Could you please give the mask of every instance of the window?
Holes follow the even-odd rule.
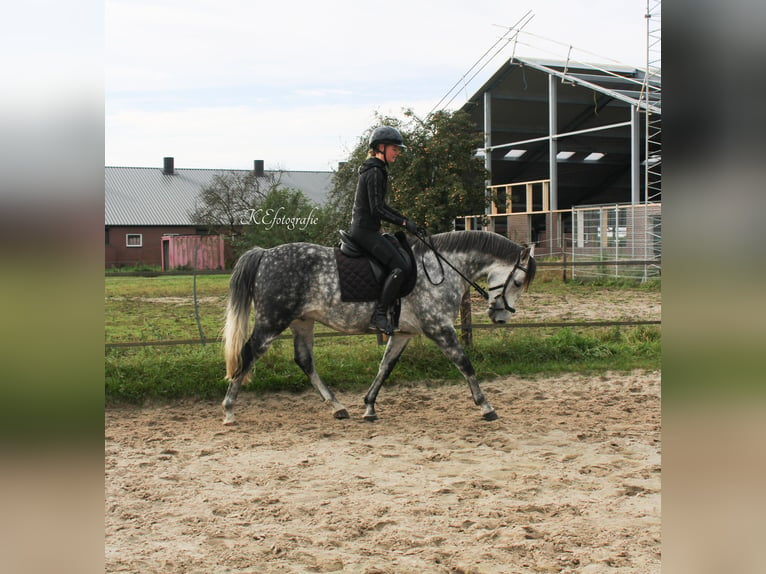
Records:
[[[142,234],[126,234],[126,247],[142,247]]]

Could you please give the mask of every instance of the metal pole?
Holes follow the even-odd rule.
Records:
[[[557,134],[557,139],[601,131],[629,126],[631,122],[629,120],[612,124],[567,132]],[[550,135],[543,136],[496,145],[491,147],[492,150],[496,150],[518,146],[530,143],[534,143],[548,140]]]
[[[556,80],[553,76],[549,76],[549,161],[550,199],[549,208],[551,212],[558,210],[558,188],[557,165],[557,142],[556,138],[557,128],[557,91]]]
[[[631,121],[631,204],[636,205],[640,203],[640,137],[639,112],[637,106],[632,106],[630,119]]]
[[[492,140],[491,131],[492,127],[491,116],[491,94],[489,90],[484,93],[484,141],[485,147],[484,152],[485,156],[484,160],[487,177],[485,181],[485,217],[491,213],[491,196],[490,187],[492,184],[492,166],[491,158],[492,154],[491,150]]]

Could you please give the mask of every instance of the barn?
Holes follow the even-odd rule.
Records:
[[[650,259],[659,256],[661,231],[661,78],[659,70],[514,57],[505,62],[462,106],[484,135],[484,147],[477,151],[489,173],[486,212],[467,214],[456,221],[456,229],[490,229],[517,241],[535,244],[537,253],[557,255],[563,252],[610,259],[625,255]]]
[[[173,157],[165,157],[161,167],[105,167],[105,267],[114,267],[144,265],[159,266],[164,270],[180,267],[192,268],[196,259],[197,268],[223,268],[222,239],[207,238],[207,229],[195,225],[191,218],[200,191],[211,183],[214,177],[225,172],[245,172],[240,170],[177,168]],[[333,172],[305,171],[281,171],[279,175],[280,184],[284,187],[301,191],[308,198],[318,203],[323,203],[332,185]],[[263,169],[263,160],[255,160],[253,169],[259,177],[267,178],[275,173]]]

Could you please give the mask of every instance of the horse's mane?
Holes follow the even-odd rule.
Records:
[[[486,231],[455,231],[431,235],[428,240],[437,251],[473,251],[508,260],[514,259],[524,247],[499,234]],[[525,280],[525,286],[529,285],[534,277],[536,270],[535,260],[531,256]],[[418,255],[429,249],[423,242],[416,240],[412,246],[414,254]]]
[[[430,236],[428,240],[432,243],[437,250],[454,251],[475,251],[488,254],[492,256],[507,259],[514,257],[521,250],[521,246],[499,234],[485,231],[457,231],[437,234]],[[413,246],[413,251],[420,252],[428,248],[419,240]]]

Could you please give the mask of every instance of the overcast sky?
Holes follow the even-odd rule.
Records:
[[[331,170],[346,158],[362,133],[373,124],[375,112],[401,117],[402,108],[410,108],[424,117],[492,46],[529,12],[531,17],[517,43],[501,43],[490,52],[505,47],[469,84],[461,88],[448,109],[458,109],[511,55],[565,59],[572,45],[571,57],[580,61],[624,64],[643,68],[646,64],[646,0],[536,0],[526,4],[504,0],[420,2],[409,0],[298,2],[292,1],[224,0],[107,0],[105,6],[105,162],[113,166],[160,167],[164,156],[175,156],[176,167],[250,169],[254,159],[264,159],[266,169],[305,170]]]

